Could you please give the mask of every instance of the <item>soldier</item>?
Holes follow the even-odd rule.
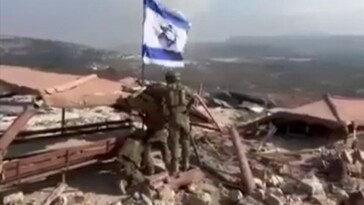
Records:
[[[170,163],[170,155],[168,147],[167,142],[168,133],[166,127],[166,120],[163,115],[162,99],[159,96],[163,95],[164,91],[160,86],[156,85],[149,85],[145,90],[137,95],[130,98],[126,102],[130,108],[134,109],[139,111],[147,128],[143,141],[144,150],[143,155],[143,164],[145,168],[146,173],[150,175],[155,173],[155,169],[153,161],[151,154],[152,150],[152,145],[156,145],[156,146],[161,152],[164,163],[167,165]]]
[[[119,186],[122,193],[126,195],[126,187],[133,186],[144,182],[144,177],[141,172],[142,154],[144,150],[142,139],[144,138],[140,134],[136,133],[132,136],[134,137],[127,138],[125,142],[119,151],[117,158],[119,167],[119,171],[120,171],[123,178],[120,182]]]
[[[182,153],[182,170],[187,170],[189,167],[189,163],[190,151],[189,153],[190,139],[189,137],[190,133],[190,126],[189,111],[193,104],[193,97],[188,102],[187,97],[188,93],[187,89],[180,83],[180,78],[179,74],[171,71],[168,71],[165,76],[165,78],[167,85],[167,92],[166,92],[163,105],[164,105],[164,112],[167,117],[169,129],[170,139],[170,148],[172,155],[171,167],[170,168],[172,173],[179,172],[179,146],[181,143]]]
[[[163,161],[167,166],[170,162],[170,154],[168,149],[167,140],[168,133],[165,127],[155,127],[150,124],[146,123],[147,128],[145,141],[145,148],[143,156],[143,161],[145,164],[145,166],[147,174],[151,175],[155,173],[155,169],[153,161],[151,151],[152,153],[152,145],[156,145],[157,149],[161,151]],[[154,118],[155,121],[162,120],[159,118]],[[152,118],[148,119],[145,119],[146,122],[150,120],[154,119]]]

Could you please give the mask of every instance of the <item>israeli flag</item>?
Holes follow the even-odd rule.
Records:
[[[187,41],[187,35],[191,25],[181,14],[170,10],[161,4],[160,4],[158,0],[144,0],[144,15],[143,38],[142,53],[143,63],[148,64],[155,64],[167,67],[183,67],[184,65],[182,53],[183,53],[185,45]]]

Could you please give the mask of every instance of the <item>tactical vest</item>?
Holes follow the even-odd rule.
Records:
[[[169,109],[171,115],[172,114],[182,113],[186,111],[186,107],[188,102],[186,98],[186,92],[182,85],[178,84],[170,84],[172,85],[168,85],[168,92],[166,101],[168,109]]]
[[[187,111],[187,106],[188,102],[186,98],[186,91],[184,87],[180,84],[171,84],[173,85],[168,85],[168,90],[166,99],[166,103],[168,110],[169,119],[168,119],[170,127],[179,126],[186,130],[187,133],[189,129],[189,115]]]

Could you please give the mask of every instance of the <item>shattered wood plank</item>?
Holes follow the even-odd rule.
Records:
[[[82,77],[74,81],[68,82],[61,85],[60,85],[45,89],[46,93],[48,94],[52,94],[56,92],[63,92],[67,90],[69,90],[82,84],[86,83],[86,82],[91,80],[97,78],[97,76],[96,74],[92,74],[84,77]]]
[[[218,128],[212,127],[206,124],[207,123],[192,122],[189,124],[192,126],[194,126],[207,129],[220,132],[222,131]]]
[[[31,118],[37,113],[35,110],[31,109],[27,109],[19,115],[6,131],[4,133],[0,139],[0,155],[4,155],[1,157],[4,157],[6,150],[11,143],[24,127],[30,119]]]
[[[203,100],[200,96],[201,95],[196,94],[195,96],[199,102],[203,107],[209,116],[213,121],[216,126],[221,133],[222,131],[222,129],[216,120],[208,109],[208,107],[207,106]]]
[[[261,141],[257,149],[258,153],[261,150],[265,143],[273,137],[277,130],[277,129],[271,122],[269,125],[270,128],[267,134],[266,135]]]
[[[185,186],[186,186],[193,183],[197,183],[204,179],[205,177],[204,173],[198,168],[197,168],[184,172],[180,173],[178,177],[171,177],[167,185],[168,186],[173,190],[177,191],[180,187]]]
[[[221,173],[222,172],[210,166],[205,163],[203,163],[202,168],[205,171],[213,177],[220,181],[224,186],[234,189],[237,189],[243,191],[241,188],[241,186],[238,182],[238,178],[236,181],[235,178],[236,178],[235,176],[231,176],[227,174]]]
[[[230,130],[231,137],[234,145],[238,160],[239,160],[239,165],[241,173],[241,181],[243,186],[242,188],[245,192],[247,194],[252,194],[255,188],[255,183],[253,179],[254,179],[249,165],[248,160],[245,153],[245,149],[242,143],[239,135],[237,131],[234,127],[231,127]]]
[[[324,96],[324,100],[327,105],[328,105],[329,109],[338,122],[343,123],[343,121],[340,116],[339,111],[338,113],[337,107],[331,99],[329,94],[325,94]]]
[[[204,179],[205,177],[204,173],[198,168],[197,168],[184,172],[179,173],[179,175],[175,177],[167,175],[169,174],[165,172],[160,173],[160,174],[149,177],[149,184],[155,189],[160,189],[164,187],[165,186],[167,186],[173,190],[176,191],[182,187],[194,183],[198,182]]]
[[[146,178],[149,184],[149,185],[154,186],[154,185],[159,183],[160,181],[164,182],[163,181],[168,179],[169,175],[167,171],[163,172],[150,176],[147,176]]]
[[[46,198],[42,204],[43,205],[51,205],[54,200],[55,200],[62,195],[62,193],[66,190],[67,186],[65,183],[62,183],[58,185],[57,188],[52,191],[50,195],[49,194],[47,198]]]

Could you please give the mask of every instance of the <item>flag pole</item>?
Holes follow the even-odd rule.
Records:
[[[145,83],[145,65],[142,59],[142,63],[141,78],[141,82],[143,86]]]
[[[141,60],[142,64],[141,77],[141,81],[142,85],[145,85],[145,64],[143,60],[143,55],[144,39],[144,29],[145,13],[145,0],[141,1],[143,2],[142,8],[143,12],[142,25],[142,37],[141,42],[142,40],[141,45],[142,43],[141,52]]]

